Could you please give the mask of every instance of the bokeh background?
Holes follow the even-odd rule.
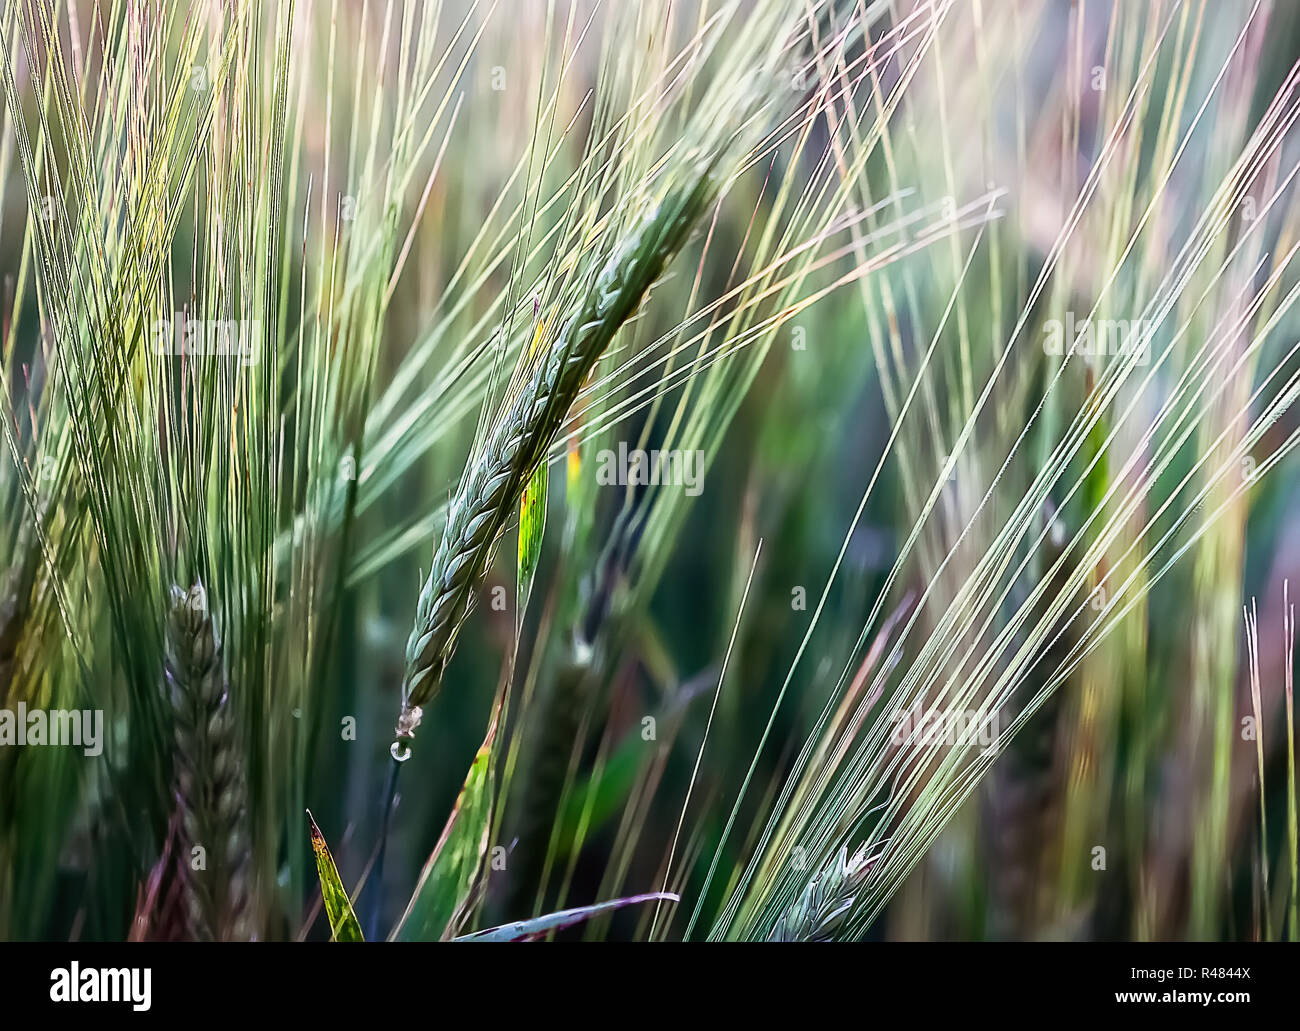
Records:
[[[110,744],[96,761],[69,750],[0,748],[0,934],[7,938],[165,936],[174,797],[164,653],[168,590],[202,580],[210,597],[247,779],[249,877],[259,937],[328,938],[304,809],[313,813],[367,930],[398,922],[484,741],[500,685],[514,685],[493,746],[496,782],[462,930],[666,887],[683,901],[607,914],[562,933],[597,938],[766,937],[822,876],[866,844],[829,937],[888,939],[1294,939],[1297,929],[1293,604],[1300,582],[1296,441],[1297,13],[1292,4],[981,2],[736,3],[122,3],[23,0],[4,6],[5,104],[0,120],[0,308],[6,402],[0,644],[3,703],[104,709]],[[597,368],[549,454],[546,531],[525,607],[513,519],[401,772],[382,868],[375,863],[408,637],[448,501],[518,357],[562,321],[576,271],[598,266],[638,185],[672,175],[677,143],[740,126],[739,66],[755,33],[803,32],[771,68],[762,126],[707,218]],[[261,361],[244,369],[160,375],[148,327],[177,311],[258,321]],[[599,484],[600,453],[620,447],[701,452],[703,488]],[[1143,353],[1050,353],[1052,324],[1139,323]],[[976,721],[974,736],[913,733],[918,715]]]

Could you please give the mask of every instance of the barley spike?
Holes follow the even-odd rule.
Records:
[[[768,941],[830,941],[844,921],[872,865],[873,860],[865,842],[850,858],[846,846],[819,872],[811,879],[799,899],[787,909],[769,935]]]
[[[222,668],[220,645],[203,586],[197,583],[187,590],[174,585],[167,627],[165,678],[172,702],[175,726],[174,795],[179,821],[177,868],[183,887],[183,909],[188,937],[198,940],[247,940],[252,938],[251,853],[247,827],[247,792],[239,735]],[[194,869],[196,856],[203,855],[202,869]]]
[[[471,609],[476,588],[485,574],[496,543],[519,500],[521,491],[552,440],[594,364],[684,242],[716,191],[715,162],[702,162],[686,184],[673,188],[626,234],[603,265],[580,310],[571,317],[548,352],[508,400],[480,449],[473,456],[449,509],[447,525],[419,598],[415,623],[407,642],[402,715],[397,734],[399,741],[413,736],[410,715],[437,692],[460,630]]]

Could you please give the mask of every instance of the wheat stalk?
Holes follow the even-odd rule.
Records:
[[[221,647],[201,583],[186,590],[174,585],[168,618],[165,675],[173,707],[175,725],[174,794],[179,826],[177,860],[187,932],[192,939],[246,940],[252,937],[251,852],[247,829],[247,791],[237,726],[222,670]]]
[[[685,183],[671,188],[624,236],[603,265],[580,310],[571,317],[542,360],[522,378],[520,388],[507,396],[502,412],[479,450],[473,455],[449,509],[446,528],[419,598],[416,620],[407,644],[402,713],[397,729],[399,743],[411,738],[419,721],[420,708],[435,694],[498,540],[531,473],[542,458],[591,369],[683,243],[716,192],[715,160],[698,162]]]
[[[786,910],[768,937],[769,941],[830,941],[851,909],[859,889],[863,885],[875,859],[864,842],[850,858],[846,847],[842,847],[829,863],[811,879],[799,899]]]

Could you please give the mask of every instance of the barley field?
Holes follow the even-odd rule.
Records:
[[[1300,5],[1273,0],[5,0],[0,18],[0,941],[872,940],[1294,941],[1298,938],[1295,601],[1300,589],[1300,130]]]

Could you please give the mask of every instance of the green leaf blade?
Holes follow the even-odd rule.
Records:
[[[544,459],[529,479],[521,498],[518,536],[517,585],[518,610],[522,613],[529,595],[540,557],[547,512],[547,496],[549,485],[549,467]]]
[[[437,844],[425,865],[406,911],[393,935],[395,941],[425,941],[442,940],[453,937],[468,914],[487,847],[492,810],[492,731],[473,760],[460,793]]]
[[[322,900],[331,928],[333,942],[361,942],[365,940],[360,925],[324,838],[312,815],[308,810],[311,839],[321,886]]]

